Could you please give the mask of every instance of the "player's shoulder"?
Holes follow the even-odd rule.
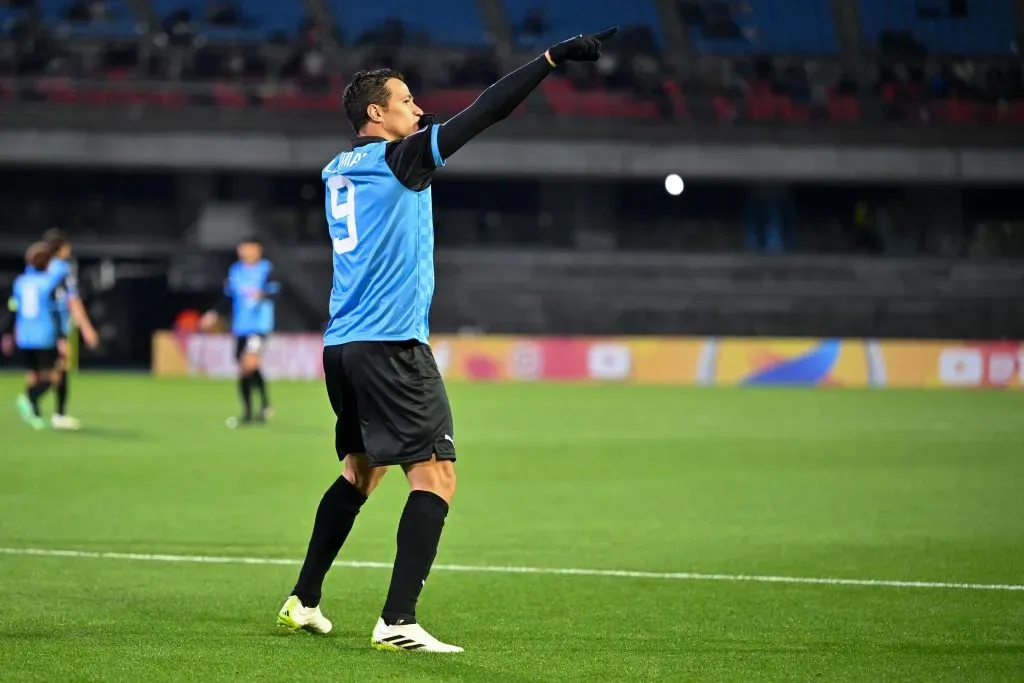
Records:
[[[388,143],[382,139],[374,141],[369,141],[354,145],[352,149],[338,154],[322,169],[322,175],[325,179],[330,176],[342,174],[380,161],[384,156]]]

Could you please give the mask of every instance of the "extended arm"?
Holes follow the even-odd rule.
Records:
[[[483,91],[474,103],[442,125],[433,125],[432,115],[425,115],[420,119],[421,130],[413,135],[389,143],[385,155],[388,164],[395,176],[407,187],[420,192],[428,187],[434,170],[476,136],[513,112],[557,65],[565,61],[595,61],[600,57],[601,41],[615,33],[618,28],[612,28],[595,35],[578,36],[553,46],[542,55],[507,75]]]
[[[516,109],[556,66],[566,61],[596,61],[600,56],[601,42],[618,32],[617,26],[593,35],[578,36],[553,46],[542,55],[507,75],[483,91],[474,103],[441,126],[437,134],[437,146],[443,160],[448,158],[476,136],[492,125],[504,119]]]
[[[542,55],[510,73],[483,91],[477,99],[467,108],[443,124],[437,134],[437,145],[442,158],[447,159],[484,130],[510,115],[530,94],[554,68],[554,64],[548,60],[547,55]]]

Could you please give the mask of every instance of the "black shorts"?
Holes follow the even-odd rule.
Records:
[[[249,354],[262,355],[266,340],[266,335],[260,334],[250,334],[236,337],[236,361],[241,359],[242,355]]]
[[[355,342],[324,347],[323,360],[328,395],[336,417],[336,449],[339,459],[350,453],[365,453],[371,467],[416,463],[428,460],[436,454],[437,459],[454,461],[456,457],[452,414],[445,387],[430,347],[418,341],[400,342]]]
[[[59,355],[56,347],[49,349],[20,349],[21,359],[27,370],[35,372],[44,372],[53,370],[56,366]]]

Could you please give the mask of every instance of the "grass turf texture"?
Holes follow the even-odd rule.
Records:
[[[451,386],[461,483],[442,542],[438,563],[1022,584],[1024,580],[1024,393],[674,389],[613,386]],[[368,639],[390,578],[387,569],[335,568],[328,577],[323,608],[336,625],[332,636],[281,635],[272,622],[297,573],[297,566],[183,564],[121,560],[0,555],[0,677],[9,680],[630,680],[1018,680],[1024,670],[1024,592],[783,584],[435,571],[428,582],[419,616],[438,637],[467,647],[465,655],[437,657],[371,651]],[[71,410],[87,424],[82,433],[32,432],[18,421],[12,407],[0,410],[0,547],[301,559],[319,496],[339,470],[332,449],[332,421],[319,384],[272,384],[278,419],[266,428],[228,431],[222,421],[237,409],[233,383],[84,375],[74,382]],[[393,471],[364,509],[340,559],[390,562],[406,485]],[[13,398],[22,380],[3,374],[0,395]]]

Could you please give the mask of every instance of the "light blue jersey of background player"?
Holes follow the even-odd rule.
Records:
[[[225,283],[223,303],[203,316],[202,327],[206,330],[211,329],[218,319],[228,313],[225,309],[230,308],[232,333],[236,339],[236,359],[238,363],[239,394],[242,400],[242,416],[229,418],[227,424],[231,428],[266,421],[271,415],[266,381],[262,373],[262,354],[267,335],[273,332],[275,325],[275,305],[273,299],[280,291],[280,284],[273,279],[273,264],[263,257],[262,245],[255,239],[247,239],[238,246],[238,261],[231,266]],[[260,394],[261,410],[254,415],[251,397],[254,389]]]

